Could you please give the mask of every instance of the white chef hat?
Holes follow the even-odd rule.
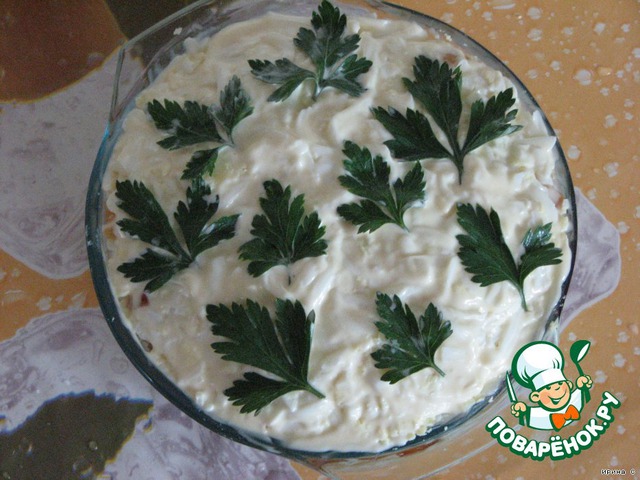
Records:
[[[561,351],[557,346],[548,342],[539,341],[530,343],[526,345],[517,352],[513,359],[512,370],[514,377],[519,383],[533,391],[538,391],[548,385],[558,382],[566,381],[563,371],[564,363],[564,359]]]

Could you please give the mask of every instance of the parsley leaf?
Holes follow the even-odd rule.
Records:
[[[243,380],[234,381],[233,386],[224,392],[234,405],[241,406],[241,413],[253,412],[257,415],[261,409],[277,398],[291,391],[302,390],[309,392],[320,398],[324,398],[323,394],[316,390],[308,381],[308,368],[315,316],[313,310],[307,315],[299,301],[276,299],[275,321],[267,309],[255,302],[248,300],[245,307],[234,302],[230,308],[224,305],[206,305],[207,318],[212,324],[211,330],[214,335],[226,337],[228,341],[215,342],[210,345],[225,360],[237,362],[261,369],[277,376],[280,380],[269,378],[254,372],[245,373]]]
[[[167,131],[170,135],[157,142],[162,148],[173,150],[204,142],[222,142],[222,138],[218,133],[214,118],[208,107],[193,101],[185,101],[182,108],[178,102],[165,99],[163,104],[155,98],[147,104],[148,112],[158,129]]]
[[[339,177],[340,184],[352,193],[365,199],[360,202],[340,205],[337,210],[338,214],[355,225],[360,225],[358,233],[368,231],[373,232],[386,223],[393,223],[406,230],[403,215],[407,209],[424,200],[425,194],[424,190],[426,185],[422,167],[417,163],[402,180],[398,178],[391,186],[389,182],[390,168],[380,155],[373,157],[368,149],[360,147],[354,143],[347,141],[344,145],[343,151],[348,158],[344,161],[344,165],[349,174]]]
[[[124,263],[118,267],[119,271],[134,282],[148,282],[145,286],[146,291],[153,292],[166,283],[173,275],[189,266],[201,252],[215,246],[221,241],[234,237],[238,215],[225,216],[215,222],[210,223],[218,208],[218,196],[212,203],[207,199],[211,194],[211,188],[200,177],[193,180],[186,193],[187,203],[179,202],[174,217],[180,229],[186,248],[181,243],[173,229],[166,214],[152,193],[142,182],[126,180],[122,182],[116,182],[116,196],[120,201],[117,206],[131,217],[119,220],[117,224],[123,232],[136,237],[153,246],[132,261]]]
[[[517,109],[508,110],[515,104],[512,87],[492,97],[485,103],[481,100],[475,101],[471,106],[469,123],[464,143],[460,145],[459,138],[460,120],[462,109],[461,88],[462,74],[459,68],[451,69],[448,64],[419,55],[415,60],[413,70],[415,81],[403,77],[403,83],[410,93],[425,109],[446,136],[448,147],[439,142],[427,117],[419,111],[407,109],[405,115],[392,108],[375,107],[372,111],[375,118],[393,135],[393,139],[385,142],[395,158],[412,161],[430,158],[450,158],[457,168],[459,184],[462,180],[464,158],[471,151],[501,136],[510,134],[520,130],[521,125],[511,125],[517,114]]]
[[[256,237],[240,246],[240,259],[249,261],[248,271],[252,276],[257,277],[276,265],[283,265],[287,266],[303,258],[310,257],[315,257],[325,254],[327,247],[327,242],[322,238],[325,231],[316,212],[304,217],[304,195],[298,195],[291,202],[291,189],[288,185],[285,190],[277,180],[273,179],[264,183],[266,197],[260,198],[260,205],[264,213],[253,217],[251,234]]]
[[[518,265],[505,242],[502,232],[499,216],[492,208],[490,214],[477,204],[475,208],[469,204],[458,205],[457,215],[458,223],[467,232],[456,236],[461,247],[457,253],[467,272],[474,276],[470,279],[484,287],[498,282],[507,281],[516,287],[521,299],[522,308],[527,312],[527,306],[523,287],[525,278],[538,267],[559,264],[562,251],[549,241],[551,237],[551,223],[546,224],[527,231],[522,241],[524,252],[520,258],[520,265]]]
[[[170,135],[157,143],[163,148],[173,150],[206,142],[213,142],[221,144],[215,148],[195,151],[183,172],[182,179],[192,179],[205,174],[212,174],[220,151],[225,147],[234,145],[232,133],[237,124],[252,113],[253,109],[250,98],[241,85],[240,78],[234,76],[220,93],[220,105],[206,106],[194,101],[185,101],[182,108],[178,102],[165,99],[163,104],[155,99],[147,104],[148,112],[158,129],[167,131]]]
[[[313,80],[315,87],[312,97],[314,101],[326,87],[332,87],[342,91],[353,97],[361,96],[365,88],[356,80],[359,75],[365,73],[370,69],[372,62],[353,53],[359,46],[360,36],[356,34],[344,35],[347,21],[346,16],[340,12],[339,8],[335,7],[327,0],[323,0],[317,11],[312,14],[311,25],[313,29],[300,28],[293,44],[308,56],[316,70],[305,69],[284,58],[272,62],[267,60],[249,60],[252,74],[264,82],[281,86],[269,96],[268,100],[274,102],[285,101],[305,80]]]
[[[442,376],[446,375],[435,363],[435,352],[452,333],[450,322],[444,321],[438,309],[430,303],[424,314],[417,319],[409,307],[403,304],[397,295],[392,298],[385,294],[378,293],[376,299],[377,311],[382,320],[376,323],[378,330],[390,341],[371,355],[376,362],[375,367],[382,369],[389,369],[381,376],[382,380],[393,384],[414,373],[428,367],[434,368]]]

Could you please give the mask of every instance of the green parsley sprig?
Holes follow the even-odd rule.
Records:
[[[126,180],[121,182],[116,182],[116,196],[119,200],[118,207],[130,216],[120,220],[116,223],[123,232],[138,238],[142,241],[151,245],[143,254],[132,261],[124,263],[118,267],[119,271],[134,282],[148,282],[145,286],[146,291],[153,292],[162,286],[178,272],[189,267],[200,253],[217,245],[220,241],[232,238],[235,234],[235,227],[238,215],[225,216],[212,223],[211,220],[218,210],[219,200],[217,196],[211,201],[211,189],[200,176],[193,180],[186,193],[187,203],[179,201],[174,217],[179,227],[185,246],[181,243],[166,214],[151,191],[142,182]]]
[[[412,374],[429,367],[437,371],[442,377],[446,374],[435,364],[435,355],[437,350],[452,333],[450,321],[444,321],[441,314],[431,302],[424,313],[417,319],[409,307],[396,295],[392,297],[379,292],[376,299],[377,311],[382,320],[376,323],[378,330],[385,336],[388,341],[383,347],[371,354],[377,368],[388,370],[382,375],[381,380],[394,384]]]
[[[204,174],[212,174],[219,154],[221,150],[234,145],[233,136],[233,131],[237,124],[252,113],[253,109],[250,97],[243,88],[238,77],[234,76],[220,93],[220,105],[206,106],[194,101],[186,101],[182,108],[178,102],[165,99],[163,104],[155,99],[147,104],[147,109],[157,128],[166,132],[170,135],[156,143],[163,148],[172,150],[207,142],[219,143],[215,148],[195,151],[182,174],[182,179],[191,179]]]
[[[507,281],[515,287],[520,295],[522,309],[528,311],[524,290],[524,282],[527,276],[537,268],[561,263],[562,251],[551,242],[551,223],[528,230],[522,241],[524,252],[521,256],[519,264],[517,264],[503,237],[499,216],[492,208],[489,214],[481,205],[460,204],[457,209],[457,221],[467,234],[456,235],[460,246],[458,254],[467,272],[474,276],[470,279],[484,287],[496,283]]]
[[[445,135],[448,146],[443,145],[438,139],[427,117],[417,110],[407,109],[405,116],[393,108],[377,107],[373,109],[374,116],[395,137],[385,142],[395,158],[410,161],[445,158],[451,159],[457,168],[459,184],[462,182],[463,168],[463,160],[468,153],[497,138],[521,130],[521,125],[511,125],[517,114],[517,109],[508,110],[515,104],[512,87],[485,101],[477,100],[471,105],[470,118],[464,143],[460,144],[459,139],[460,121],[462,109],[461,89],[462,75],[460,68],[451,69],[447,63],[430,59],[424,56],[417,56],[413,69],[415,80],[403,78],[403,83],[415,99],[422,105]]]
[[[236,406],[241,406],[241,413],[253,412],[257,415],[260,410],[277,398],[292,391],[303,390],[311,393],[319,398],[324,398],[323,394],[314,388],[308,381],[308,369],[315,317],[313,310],[307,315],[299,301],[276,299],[275,320],[266,308],[250,300],[246,301],[246,307],[233,302],[231,308],[224,305],[207,305],[206,310],[208,320],[212,323],[211,330],[214,335],[226,337],[228,341],[215,342],[210,345],[225,360],[237,362],[261,369],[276,376],[282,380],[273,379],[256,372],[245,373],[243,379],[234,381],[233,386],[223,392]]]
[[[285,100],[304,82],[308,80],[313,82],[315,87],[312,97],[315,101],[325,88],[333,87],[353,97],[361,96],[365,88],[357,81],[357,77],[370,69],[372,62],[353,53],[359,46],[360,36],[356,34],[344,36],[347,20],[346,16],[340,12],[339,8],[335,7],[327,0],[323,0],[317,12],[313,12],[311,22],[312,29],[301,28],[293,42],[295,46],[309,57],[315,68],[311,70],[298,66],[285,57],[274,62],[266,60],[249,60],[252,74],[264,82],[281,86],[268,97],[268,101],[277,102]]]
[[[259,201],[264,214],[259,214],[253,217],[251,234],[255,237],[240,247],[240,259],[249,261],[248,271],[252,276],[257,277],[276,265],[283,265],[287,266],[303,258],[320,256],[326,253],[327,243],[323,238],[326,229],[321,224],[317,211],[305,216],[304,207],[304,195],[300,194],[291,200],[291,189],[288,185],[285,190],[277,180],[273,179],[264,183],[266,197],[261,197]]]
[[[403,217],[406,210],[425,199],[425,185],[423,170],[420,164],[416,164],[406,175],[403,179],[397,178],[391,186],[389,179],[390,175],[390,168],[380,155],[373,157],[368,149],[362,148],[352,142],[345,142],[343,151],[348,158],[343,162],[348,174],[339,177],[340,184],[352,193],[365,199],[357,203],[352,203],[340,205],[337,210],[338,214],[348,221],[359,226],[358,233],[375,231],[386,223],[393,223],[407,230]]]

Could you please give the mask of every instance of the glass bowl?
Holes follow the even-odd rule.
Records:
[[[426,434],[415,438],[404,445],[379,452],[302,451],[290,448],[273,439],[261,437],[210,416],[172,382],[148,357],[140,341],[124,323],[107,274],[103,229],[106,212],[102,187],[103,177],[113,149],[120,135],[124,118],[132,107],[136,96],[153,81],[175,56],[185,52],[184,42],[186,38],[211,36],[226,26],[271,12],[291,14],[309,18],[320,2],[313,0],[211,0],[197,2],[171,16],[126,43],[120,51],[108,125],[91,175],[86,204],[86,236],[90,269],[100,306],[115,338],[132,363],[157,390],[181,410],[210,430],[240,443],[284,456],[311,467],[332,478],[394,478],[398,479],[423,478],[466,459],[492,444],[492,440],[483,427],[509,405],[504,383],[465,413],[436,426]],[[532,111],[539,111],[548,134],[553,136],[554,132],[535,100],[522,83],[501,61],[467,35],[432,17],[385,2],[374,0],[343,0],[331,2],[347,14],[372,15],[385,18],[409,20],[418,23],[437,37],[448,39],[468,55],[476,57],[505,76],[514,84],[523,108]],[[568,288],[575,259],[577,223],[574,191],[566,160],[557,141],[554,148],[557,161],[555,168],[556,188],[569,202],[569,246],[572,254],[569,272],[563,284],[560,297],[538,338],[557,343],[557,326]]]

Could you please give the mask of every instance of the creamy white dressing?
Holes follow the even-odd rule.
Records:
[[[417,54],[457,63],[463,71],[464,118],[472,101],[487,98],[511,86],[508,79],[443,40],[433,40],[420,26],[405,22],[350,17],[347,29],[361,35],[359,54],[373,60],[372,70],[358,78],[368,90],[357,99],[329,89],[313,104],[306,85],[281,104],[265,101],[274,88],[252,77],[247,60],[289,58],[304,66],[309,61],[294,48],[292,40],[308,19],[269,14],[262,18],[233,25],[204,41],[189,41],[186,54],[176,57],[155,82],[140,94],[113,152],[104,181],[108,209],[114,213],[107,237],[109,278],[133,333],[153,345],[150,358],[204,410],[223,422],[282,440],[290,447],[307,450],[378,451],[407,442],[442,421],[462,413],[496,389],[518,348],[540,335],[570,267],[565,204],[553,187],[554,138],[548,136],[538,115],[520,110],[516,121],[523,130],[485,145],[466,156],[462,185],[458,184],[457,169],[449,159],[422,161],[427,186],[425,204],[406,211],[407,232],[391,223],[370,234],[357,234],[357,228],[337,216],[337,206],[359,200],[337,182],[343,173],[343,142],[348,139],[384,157],[391,167],[393,179],[403,175],[415,164],[395,161],[382,143],[391,136],[370,114],[371,107],[418,108],[399,79],[412,76],[413,61]],[[207,104],[218,103],[219,92],[235,74],[240,77],[254,104],[254,113],[240,123],[234,133],[235,146],[221,153],[213,176],[205,178],[221,201],[218,216],[240,213],[234,237],[201,254],[190,268],[181,272],[140,305],[144,283],[132,283],[115,269],[140,254],[147,245],[120,233],[114,222],[123,217],[114,194],[116,179],[144,181],[170,216],[188,186],[179,176],[195,147],[168,152],[156,144],[164,135],[156,129],[144,110],[151,99],[192,100]],[[210,346],[214,339],[204,312],[206,305],[254,300],[273,310],[274,298],[296,299],[317,315],[309,368],[309,382],[327,397],[321,400],[306,392],[290,392],[271,403],[257,415],[240,413],[222,393],[244,373],[256,369],[222,359]],[[528,228],[553,221],[552,240],[563,252],[563,264],[536,269],[524,282],[529,311],[524,313],[517,290],[507,282],[484,287],[472,282],[458,258],[456,205],[464,201],[498,211],[508,246],[519,257],[520,241]],[[238,259],[238,247],[253,237],[249,233],[265,181],[274,178],[291,187],[294,195],[305,194],[306,212],[317,211],[326,230],[327,255],[300,260],[289,267],[275,267],[257,279],[247,273],[247,263]],[[398,295],[419,316],[432,301],[451,324],[453,332],[434,357],[445,376],[427,368],[393,385],[382,381],[370,355],[386,342],[376,328],[375,293]]]

